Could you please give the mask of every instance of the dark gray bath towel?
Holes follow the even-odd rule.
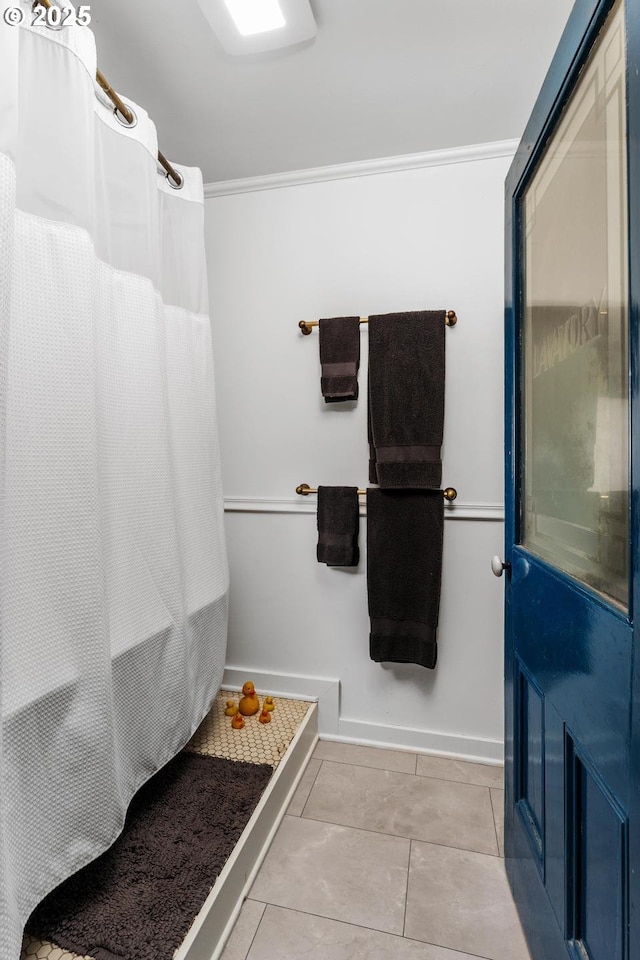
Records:
[[[440,487],[442,474],[441,455],[444,415],[445,351],[445,310],[378,315],[369,317],[369,408],[371,451],[370,481],[388,489],[406,488],[435,489]]]
[[[359,531],[359,508],[358,491],[356,487],[340,487],[320,486],[318,490],[317,511],[318,542],[317,547],[317,562],[325,563],[329,566],[357,566],[359,561],[358,535]]]
[[[319,319],[319,344],[321,369],[321,390],[326,402],[339,402],[358,399],[358,372],[360,360],[360,317],[344,317],[340,318]]]
[[[367,579],[369,612],[371,620],[370,655],[372,660],[418,664],[428,668],[435,668],[437,656],[436,632],[438,620],[441,578],[444,517],[444,501],[441,491],[389,491],[367,489]]]

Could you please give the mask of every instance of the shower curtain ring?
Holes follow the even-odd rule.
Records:
[[[175,176],[179,179],[176,179],[174,183],[174,176],[168,172],[164,175],[169,185],[172,189],[177,190],[181,189],[184,183],[184,177],[179,172],[175,171]]]
[[[117,121],[123,126],[130,129],[135,127],[138,123],[138,119],[136,114],[130,106],[127,107],[131,115],[131,120],[128,120],[127,117],[122,114],[118,106],[114,106],[113,113]]]

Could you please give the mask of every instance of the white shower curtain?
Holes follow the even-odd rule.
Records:
[[[94,37],[86,26],[32,27],[31,3],[17,0],[21,26],[0,22],[0,958],[19,960],[22,926],[39,900],[62,880],[107,848],[121,830],[127,806],[135,790],[182,747],[210,706],[219,686],[225,655],[228,586],[203,238],[203,197],[200,171],[179,166],[185,185],[176,191],[158,171],[156,131],[144,111],[127,100],[138,118],[134,129],[120,125],[109,102],[96,94]]]

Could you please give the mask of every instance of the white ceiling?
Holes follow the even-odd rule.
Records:
[[[91,10],[98,48],[98,64],[116,89],[146,107],[157,125],[161,149],[170,159],[202,167],[205,183],[520,137],[571,9],[572,0],[311,0],[318,25],[318,37],[308,46],[245,59],[225,55],[195,0],[93,0]]]

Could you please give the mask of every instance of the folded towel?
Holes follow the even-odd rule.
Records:
[[[444,501],[441,491],[389,491],[367,489],[367,579],[369,612],[371,620],[370,653],[371,660],[420,664],[428,668],[435,668],[437,656],[436,631],[438,620],[441,578],[444,519]]]
[[[445,352],[445,310],[379,315],[369,317],[369,405],[370,433],[374,450],[371,460],[376,466],[370,468],[370,480],[375,471],[379,486],[389,489],[405,488],[436,489],[440,487],[442,474],[441,455],[444,415]]]
[[[358,382],[357,378],[360,360],[360,317],[345,317],[341,318],[319,319],[319,343],[321,370],[321,390],[326,402],[340,402],[348,400],[356,400],[358,396]]]
[[[317,521],[318,533],[317,556],[318,562],[325,563],[329,566],[357,566],[359,561],[358,535],[359,531],[359,510],[358,487],[338,487],[320,486],[318,490],[317,509]]]

